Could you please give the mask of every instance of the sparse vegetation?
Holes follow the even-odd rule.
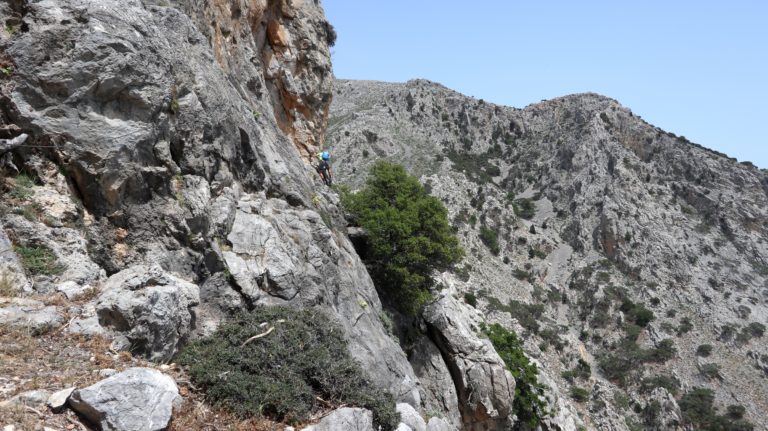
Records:
[[[578,402],[582,403],[588,401],[590,394],[588,390],[584,388],[573,386],[570,390],[570,394],[571,398]]]
[[[705,431],[750,431],[754,429],[752,424],[742,419],[744,410],[742,406],[729,406],[727,415],[723,416],[717,414],[717,410],[714,405],[714,391],[704,388],[696,388],[683,395],[678,403],[682,413],[684,425],[693,429]]]
[[[477,304],[477,299],[475,294],[471,292],[468,292],[464,294],[464,301],[469,305],[476,308]]]
[[[311,413],[319,409],[319,397],[325,406],[346,404],[364,407],[373,411],[375,422],[387,431],[395,429],[399,420],[392,396],[376,389],[349,355],[344,337],[341,331],[324,313],[309,309],[301,310],[284,307],[263,308],[237,314],[230,322],[221,326],[212,336],[203,338],[188,345],[178,357],[179,363],[188,367],[193,382],[203,388],[208,396],[214,403],[225,406],[241,416],[264,416],[291,423],[307,419]]]
[[[519,420],[533,429],[547,416],[546,405],[542,398],[546,389],[538,380],[538,370],[535,364],[531,363],[523,351],[521,342],[515,333],[507,330],[498,324],[493,324],[488,327],[483,326],[482,331],[490,340],[516,381],[515,394],[513,405],[513,412]]]
[[[517,200],[513,203],[514,212],[517,216],[526,219],[530,219],[534,217],[536,212],[536,206],[533,200],[529,199],[522,198]]]
[[[492,254],[497,255],[499,254],[500,250],[498,239],[498,232],[483,225],[480,228],[480,238],[483,243],[490,250]]]
[[[31,245],[27,246],[19,245],[15,245],[14,250],[21,260],[24,269],[32,275],[57,275],[63,272],[66,268],[64,265],[60,264],[52,251],[48,248],[42,245]]]
[[[32,178],[24,173],[20,173],[14,180],[13,186],[9,192],[9,196],[14,199],[21,200],[25,200],[29,198],[32,194],[32,187],[34,186],[34,182]]]

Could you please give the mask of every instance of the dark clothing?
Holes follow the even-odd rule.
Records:
[[[330,166],[327,160],[321,160],[316,168],[321,177],[323,181],[327,186],[331,186],[332,180],[330,170]]]

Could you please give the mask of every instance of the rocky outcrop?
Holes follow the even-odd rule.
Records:
[[[367,431],[374,431],[372,412],[368,410],[359,408],[352,408],[344,407],[333,411],[322,419],[318,424],[309,426],[303,429],[306,431],[331,431],[344,430]]]
[[[103,291],[95,305],[100,324],[124,334],[127,339],[124,348],[146,355],[149,359],[161,361],[171,359],[193,328],[193,316],[191,308],[199,303],[199,287],[194,284],[167,273],[158,266],[134,266],[115,274],[106,280]]]
[[[430,337],[439,348],[445,360],[455,385],[464,429],[469,430],[503,430],[513,426],[512,404],[514,400],[515,380],[488,340],[479,338],[477,334],[479,320],[471,315],[468,309],[450,296],[444,294],[440,299],[426,308],[424,314]]]
[[[173,406],[179,400],[179,391],[173,379],[157,370],[142,368],[131,368],[86,388],[76,390],[69,399],[69,406],[104,431],[161,431],[167,428],[171,418]]]
[[[108,0],[86,5],[74,0],[49,0],[0,5],[0,12],[21,22],[18,33],[0,40],[15,73],[3,78],[1,123],[28,135],[25,144],[13,150],[13,163],[33,174],[33,199],[57,209],[56,221],[25,218],[14,214],[1,217],[7,234],[47,246],[65,268],[62,274],[32,276],[35,289],[42,293],[59,291],[74,298],[86,292],[101,292],[97,300],[80,306],[66,331],[117,336],[116,348],[131,348],[155,360],[168,360],[187,337],[210,333],[232,312],[264,303],[323,308],[343,326],[352,353],[377,384],[390,390],[399,401],[421,406],[416,378],[406,356],[382,326],[381,305],[368,273],[341,229],[345,228],[337,197],[319,183],[305,159],[322,145],[332,82],[328,46],[334,35],[316,1],[171,1]]]
[[[51,305],[47,306],[43,303],[37,300],[22,298],[0,298],[0,324],[9,326],[13,326],[27,328],[33,333],[40,334],[45,333],[60,326],[64,323],[64,318],[60,310],[56,307]]]

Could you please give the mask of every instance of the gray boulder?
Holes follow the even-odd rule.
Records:
[[[409,404],[403,403],[399,403],[395,406],[397,411],[401,417],[401,422],[407,426],[414,431],[426,431],[426,423],[416,409]]]
[[[0,324],[12,326],[29,328],[34,333],[44,333],[63,324],[64,320],[63,316],[55,306],[47,306],[42,302],[30,299],[22,298],[0,298]]]
[[[145,368],[132,368],[101,381],[89,387],[74,391],[69,400],[70,406],[104,431],[158,431],[166,429],[170,421],[174,404],[179,400],[178,388],[172,378],[156,370]]]
[[[181,279],[164,271],[160,267],[139,265],[125,270],[113,275],[105,282],[104,291],[98,299],[95,305],[100,324],[121,332],[130,342],[131,348],[146,355],[149,359],[160,361],[170,359],[191,331],[193,318],[190,308],[199,303],[199,289],[197,285]]]
[[[334,411],[330,414],[322,419],[318,424],[306,427],[303,431],[374,431],[372,411],[360,408],[341,408]]]
[[[433,417],[428,421],[426,431],[456,431],[459,429],[454,426],[444,419],[437,417]]]
[[[498,430],[509,429],[513,424],[512,405],[514,398],[515,380],[491,344],[489,340],[480,338],[476,333],[480,318],[465,306],[444,292],[440,299],[426,307],[424,317],[431,337],[444,356],[457,389],[460,409],[464,426],[468,430]]]

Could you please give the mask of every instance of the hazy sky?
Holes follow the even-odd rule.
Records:
[[[590,91],[612,97],[652,124],[729,155],[768,169],[768,1],[600,1],[582,0],[538,1],[490,0],[474,2],[451,0],[322,0],[328,19],[337,29],[338,39],[332,51],[334,71],[339,78],[402,82],[414,78],[426,78],[473,97],[520,108],[534,102],[573,93]]]

